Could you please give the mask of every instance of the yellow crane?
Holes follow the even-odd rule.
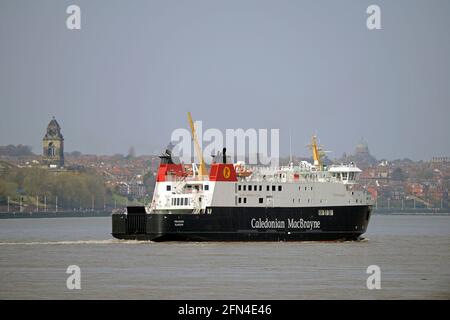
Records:
[[[190,112],[188,112],[188,118],[191,131],[192,138],[194,142],[196,153],[198,158],[200,162],[198,171],[199,175],[199,176],[203,176],[208,175],[205,164],[202,151],[198,142],[198,138],[197,137],[193,120]]]
[[[323,165],[321,159],[324,154],[322,148],[317,145],[317,138],[314,134],[311,139],[311,143],[309,146],[311,150],[312,148],[313,155],[314,165],[321,170],[323,169]]]

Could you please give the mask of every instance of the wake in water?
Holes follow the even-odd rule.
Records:
[[[28,242],[0,242],[0,246],[7,245],[93,245],[122,244],[145,244],[154,243],[151,241],[145,241],[127,240],[111,239],[106,240],[84,240],[52,241],[48,241],[42,242],[38,241]]]

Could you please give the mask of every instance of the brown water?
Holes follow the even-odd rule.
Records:
[[[156,243],[113,240],[110,235],[110,218],[78,218],[20,219],[0,220],[0,299],[450,299],[450,216],[386,216],[376,215],[372,217],[365,241],[332,243],[318,242],[276,243],[270,242],[248,243]],[[69,265],[78,265],[81,269],[81,290],[68,290],[66,286],[66,270]],[[374,264],[381,268],[381,290],[368,290],[366,286],[367,267]]]

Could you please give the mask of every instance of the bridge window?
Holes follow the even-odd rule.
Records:
[[[204,185],[204,190],[207,191],[209,190],[209,185],[207,184]]]
[[[166,191],[171,191],[171,185],[167,185],[166,187]]]

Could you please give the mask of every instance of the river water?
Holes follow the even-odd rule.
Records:
[[[450,216],[373,215],[363,242],[304,242],[288,243],[284,242],[234,243],[157,243],[114,240],[110,235],[111,223],[109,218],[0,219],[0,299],[450,299]],[[67,277],[66,270],[69,265],[78,265],[81,271],[81,290],[68,290],[66,284]],[[365,282],[370,275],[366,273],[368,265],[378,265],[381,271],[381,290],[369,290]]]

